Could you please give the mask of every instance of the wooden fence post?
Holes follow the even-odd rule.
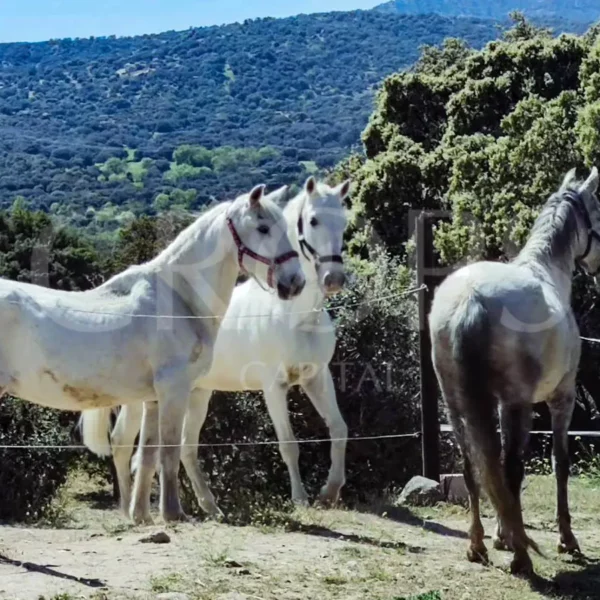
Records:
[[[435,288],[444,277],[438,271],[434,253],[433,240],[433,224],[435,218],[439,216],[431,212],[422,212],[416,217],[417,269],[417,286],[426,285],[428,289],[420,290],[418,301],[419,315],[421,422],[423,476],[436,481],[440,481],[440,430],[438,404],[438,385],[432,362],[430,335],[428,323],[428,315],[430,311]]]

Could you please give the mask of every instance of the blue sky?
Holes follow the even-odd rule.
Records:
[[[380,4],[384,0],[0,0],[0,42],[19,41],[38,41],[52,38],[97,36],[114,34],[118,36],[186,29],[191,26],[199,26],[229,23],[257,17],[283,17],[297,14],[341,10],[365,9]]]

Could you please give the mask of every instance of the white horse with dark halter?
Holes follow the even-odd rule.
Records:
[[[181,510],[178,489],[178,473],[182,427],[189,396],[197,380],[208,372],[219,321],[213,318],[226,310],[241,266],[251,274],[277,287],[280,297],[290,299],[302,291],[305,281],[297,253],[290,245],[282,212],[272,200],[265,197],[262,184],[234,201],[225,202],[206,212],[187,228],[163,251],[151,261],[118,274],[97,288],[83,292],[64,292],[29,284],[0,280],[0,325],[3,335],[0,351],[0,390],[39,405],[71,411],[98,408],[110,414],[111,407],[129,403],[145,403],[149,432],[143,441],[153,444],[160,442],[161,488],[161,514],[166,521],[185,518]],[[133,513],[136,521],[146,516],[145,507],[137,505]],[[147,452],[155,461],[155,448]]]
[[[208,374],[197,380],[186,415],[181,458],[201,508],[213,517],[222,515],[198,462],[198,442],[213,390],[226,391],[262,390],[280,444],[279,449],[289,471],[292,500],[298,503],[307,503],[308,497],[300,476],[298,461],[300,452],[291,427],[287,406],[287,392],[292,385],[300,385],[328,426],[331,437],[331,467],[320,497],[323,502],[336,502],[345,480],[345,453],[347,428],[338,406],[329,364],[335,348],[335,330],[329,315],[323,309],[326,296],[339,291],[346,282],[341,251],[347,220],[345,205],[350,187],[349,180],[333,188],[310,177],[299,195],[288,202],[284,210],[290,240],[300,255],[307,283],[302,292],[290,302],[283,301],[267,291],[255,281],[249,280],[235,288],[216,340],[212,365]],[[130,496],[130,461],[135,439],[140,429],[147,431],[147,416],[142,417],[140,405],[128,404],[121,409],[110,440],[113,446],[113,458],[119,484],[122,510],[127,510]],[[96,411],[87,411],[82,418],[90,423],[87,431],[97,433],[97,437],[87,436],[83,439],[90,449],[100,455],[109,455],[111,451],[108,435],[108,416]],[[152,458],[142,444],[134,462],[143,472],[144,490],[135,488],[134,494],[138,501],[141,495],[149,502]]]
[[[533,403],[546,402],[551,412],[553,436],[553,461],[557,484],[558,548],[560,552],[579,552],[579,546],[571,527],[568,499],[569,458],[568,451],[568,431],[574,406],[576,373],[579,365],[581,341],[571,305],[572,274],[578,262],[589,273],[595,274],[600,267],[600,205],[596,196],[599,179],[595,166],[584,183],[576,183],[574,169],[568,173],[559,190],[548,199],[535,223],[525,246],[511,263],[479,262],[461,268],[448,277],[437,289],[430,315],[433,362],[464,461],[464,474],[469,493],[471,517],[469,561],[487,561],[484,532],[479,513],[479,490],[475,470],[479,473],[482,485],[495,508],[498,522],[493,544],[497,548],[514,550],[511,571],[528,575],[533,569],[528,547],[540,551],[525,532],[520,496],[524,473],[523,456],[530,430]],[[497,437],[495,412],[500,412],[502,458]]]

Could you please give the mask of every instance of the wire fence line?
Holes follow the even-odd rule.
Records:
[[[163,445],[159,444],[146,446],[151,448],[170,447],[250,447],[289,444],[310,444],[327,443],[343,441],[348,442],[402,439],[421,437],[421,432],[406,433],[338,438],[319,438],[315,439],[246,441]],[[358,302],[340,305],[328,309],[324,307],[305,311],[296,311],[281,313],[287,315],[317,313],[329,310],[338,310],[377,303],[378,302],[406,297],[428,289],[426,283],[417,287],[398,293],[381,296]],[[226,315],[196,316],[187,316],[115,313],[72,308],[70,310],[91,314],[141,318],[148,318],[225,319]],[[53,449],[60,450],[84,450],[88,448],[83,444],[0,444],[0,450],[36,449],[41,450]],[[574,437],[600,437],[600,431],[569,431],[568,435]],[[440,424],[440,433],[453,433],[453,427],[448,424]],[[530,432],[531,435],[552,435],[553,431],[535,430]],[[271,316],[266,314],[244,315],[235,318],[258,318]],[[600,344],[600,339],[580,336],[583,341]],[[135,444],[127,445],[111,445],[111,448],[136,448]],[[18,300],[8,302],[18,304]]]
[[[375,304],[383,301],[397,299],[409,296],[428,289],[427,285],[423,284],[418,287],[407,290],[403,292],[381,296],[357,302],[342,304],[338,306],[330,307],[321,307],[308,310],[277,313],[278,316],[288,316],[317,313],[333,310],[339,310],[361,306]],[[139,318],[170,319],[209,320],[212,319],[227,320],[227,314],[211,315],[168,315],[129,313],[89,310],[80,308],[64,306],[66,310],[80,313],[107,316]],[[231,318],[240,319],[263,318],[272,316],[272,313],[240,315]],[[4,300],[10,304],[20,305],[20,301],[16,300]]]
[[[239,446],[243,447],[256,446],[267,446],[285,444],[300,444],[323,443],[343,441],[347,442],[410,438],[415,438],[420,437],[421,432],[415,432],[411,433],[393,434],[339,438],[323,438],[291,440],[280,441],[276,440],[203,443],[175,444],[164,444],[146,445],[145,447],[153,448],[168,447],[232,447]],[[0,444],[0,449],[6,449],[10,450],[21,449],[50,449],[73,450],[88,449],[84,444],[76,444],[54,445],[48,444],[32,445]],[[136,444],[128,444],[126,445],[111,445],[111,448],[135,448]]]
[[[600,431],[586,430],[582,430],[580,431],[568,431],[568,435],[572,437],[600,437]],[[553,435],[553,432],[550,430],[533,430],[528,433],[531,435]],[[440,432],[445,433],[452,433],[453,429],[452,425],[446,424],[442,424],[440,427]],[[500,430],[496,430],[499,432]]]

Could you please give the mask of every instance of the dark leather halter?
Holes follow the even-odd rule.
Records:
[[[279,256],[274,259],[270,259],[255,252],[245,245],[239,235],[235,227],[231,218],[227,216],[227,224],[236,245],[238,252],[238,264],[240,269],[245,275],[250,275],[243,264],[244,255],[247,255],[253,259],[268,266],[267,282],[270,288],[274,288],[273,275],[276,267],[294,258],[300,257],[296,251],[291,250]]]
[[[587,243],[583,254],[576,259],[579,264],[590,254],[593,238],[600,243],[600,235],[592,227],[591,221],[587,210],[580,196],[575,192],[570,192],[567,197],[571,203],[579,212],[583,218],[587,231]],[[590,275],[595,275],[598,271],[597,269],[594,273],[590,273]]]
[[[343,264],[343,258],[340,254],[320,256],[316,250],[304,237],[304,228],[302,215],[300,215],[297,225],[298,231],[298,238],[301,251],[307,260],[311,258],[307,255],[307,251],[312,256],[315,261],[316,265],[328,262],[331,262]]]

